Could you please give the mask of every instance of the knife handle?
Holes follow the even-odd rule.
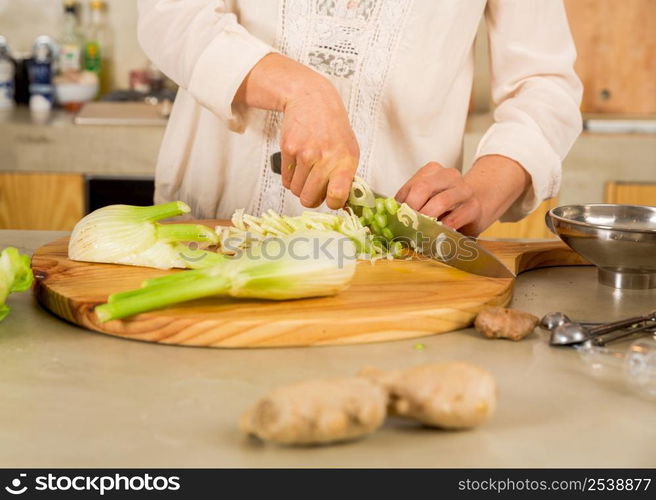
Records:
[[[276,152],[270,156],[271,166],[272,171],[277,174],[281,174],[281,154],[280,152]]]

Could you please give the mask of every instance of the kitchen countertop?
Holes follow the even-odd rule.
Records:
[[[574,349],[549,347],[538,332],[522,342],[483,339],[472,328],[417,340],[337,347],[231,350],[156,345],[95,334],[64,322],[40,308],[28,292],[9,296],[10,314],[0,326],[0,467],[445,467],[656,467],[656,404],[629,391],[620,383],[591,377]],[[381,431],[360,441],[327,447],[293,448],[259,444],[240,435],[236,425],[239,415],[258,398],[277,385],[308,378],[350,375],[365,365],[393,368],[446,360],[467,360],[489,369],[497,379],[500,391],[497,411],[491,420],[476,430],[459,432],[430,430],[400,421],[389,421]],[[563,310],[575,318],[609,320],[654,310],[656,290],[619,292],[598,284],[593,267],[533,270],[518,277],[513,306],[540,315],[552,310]],[[0,231],[0,247],[14,245],[27,252],[64,234],[58,231]],[[413,348],[419,342],[425,345],[423,351]]]
[[[132,176],[150,176],[154,174],[155,164],[165,127],[153,126],[76,125],[73,121],[75,115],[60,109],[53,110],[47,122],[42,124],[33,123],[29,109],[25,106],[20,106],[9,110],[0,110],[0,156],[2,160],[0,171],[68,173]]]

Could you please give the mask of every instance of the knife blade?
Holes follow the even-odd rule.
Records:
[[[438,220],[420,213],[405,205],[394,215],[388,214],[388,221],[387,226],[395,236],[395,240],[401,241],[415,249],[419,254],[446,264],[469,273],[494,278],[511,278],[515,276],[497,257],[479,244],[476,239],[466,236],[443,224]],[[281,156],[279,152],[271,155],[271,167],[274,173],[281,174]],[[354,206],[346,203],[357,216],[362,216],[362,206]],[[384,197],[371,190],[375,198]]]
[[[413,242],[414,249],[423,256],[439,261],[456,268],[473,274],[495,278],[511,278],[515,275],[493,254],[477,243],[475,239],[464,235],[433,218],[410,209],[417,217],[411,221],[401,215],[388,216],[388,227],[397,240]]]

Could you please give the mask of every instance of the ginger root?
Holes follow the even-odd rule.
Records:
[[[240,426],[243,432],[265,440],[281,444],[296,445],[322,444],[355,439],[373,432],[382,425],[386,414],[387,395],[382,387],[364,378],[353,377],[349,378],[306,381],[278,388],[257,402],[253,408],[241,417]]]
[[[366,368],[360,371],[361,375],[385,387],[389,395],[388,410],[390,414],[401,417],[414,419],[426,425],[449,429],[464,429],[479,425],[493,413],[496,405],[496,384],[491,374],[482,368],[463,362],[449,362],[445,363],[424,365],[402,370],[388,372],[374,368]]]
[[[499,307],[487,307],[480,312],[476,317],[474,325],[477,331],[489,338],[504,338],[516,341],[521,340],[533,331],[537,325],[539,320],[536,316],[528,313],[516,310]]]

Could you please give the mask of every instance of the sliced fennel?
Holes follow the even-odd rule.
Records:
[[[361,178],[356,176],[353,180],[348,201],[349,206],[354,207],[367,207],[371,208],[375,207],[376,197],[366,182]]]
[[[416,244],[404,237],[399,238],[388,225],[391,216],[406,226],[410,226],[414,229],[418,230],[418,214],[405,203],[400,204],[393,198],[377,197],[366,182],[359,177],[355,177],[352,184],[348,204],[354,213],[359,216],[360,223],[369,228],[374,235],[382,241],[382,245],[387,251],[387,256],[398,258],[406,256],[407,247],[414,248]]]
[[[397,217],[403,224],[416,230],[418,229],[419,221],[418,213],[416,212],[405,203],[403,203],[397,211]]]
[[[5,318],[11,309],[4,303],[11,292],[19,292],[27,290],[31,285],[33,280],[33,276],[30,264],[30,258],[26,255],[21,255],[16,248],[10,247],[6,247],[0,255],[0,321]]]
[[[200,268],[214,264],[224,258],[213,252],[190,248],[181,242],[199,242],[203,244],[217,244],[218,238],[214,231],[204,225],[188,224],[160,224],[156,221],[188,213],[191,209],[185,203],[177,201],[159,205],[144,207],[121,205],[114,205],[101,208],[87,215],[77,223],[72,233],[69,244],[69,259],[80,261],[110,263],[151,267],[163,269],[176,268]]]
[[[221,262],[208,268],[178,272],[146,281],[140,289],[114,294],[109,297],[108,302],[95,308],[97,316],[102,322],[126,317],[190,300],[211,296],[222,296],[282,300],[331,295],[338,293],[349,285],[355,271],[355,247],[350,239],[335,231],[311,230],[259,242],[233,257],[227,257]]]
[[[335,231],[349,238],[355,246],[358,258],[374,260],[387,256],[387,252],[384,245],[362,222],[350,209],[340,210],[333,213],[312,212],[308,211],[299,216],[283,216],[270,209],[260,217],[245,214],[243,209],[238,209],[233,215],[231,219],[233,226],[217,226],[216,230],[220,239],[220,247],[222,251],[229,254],[261,242],[269,238],[286,236],[310,230],[327,231]]]
[[[358,258],[375,261],[376,259],[402,257],[405,253],[405,245],[400,241],[394,241],[394,235],[387,226],[389,216],[395,215],[399,209],[398,203],[392,198],[377,198],[366,183],[360,177],[355,177],[352,184],[347,208],[330,213],[312,212],[308,211],[297,217],[283,216],[270,209],[260,217],[245,214],[243,209],[236,210],[231,219],[233,227],[218,226],[216,230],[220,238],[220,247],[223,252],[229,254],[272,237],[284,236],[311,229],[338,232],[351,239],[355,246]]]

